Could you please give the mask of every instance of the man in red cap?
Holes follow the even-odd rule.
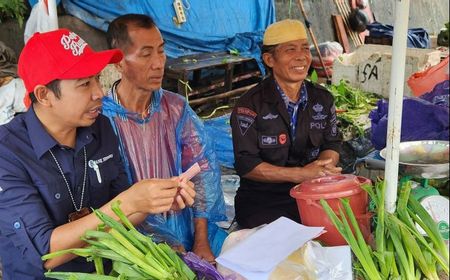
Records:
[[[119,62],[123,57],[119,50],[94,52],[86,42],[76,34],[65,28],[50,32],[34,34],[26,44],[19,59],[18,72],[27,90],[26,104],[31,105],[28,111],[0,128],[0,254],[3,265],[3,279],[44,279],[44,270],[94,272],[93,264],[71,255],[66,255],[43,262],[40,257],[45,254],[65,249],[85,246],[80,238],[86,230],[95,229],[100,221],[88,209],[96,208],[117,219],[110,208],[112,201],[121,200],[122,209],[134,224],[140,223],[148,214],[183,208],[187,205],[192,205],[195,194],[192,182],[181,181],[177,178],[164,180],[143,180],[129,187],[118,149],[118,141],[107,118],[100,115],[103,94],[98,79],[99,72],[109,63]],[[181,185],[181,190],[177,195],[177,188]]]

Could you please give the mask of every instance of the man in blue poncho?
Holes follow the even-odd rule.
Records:
[[[112,48],[120,48],[124,54],[124,58],[116,66],[122,77],[114,84],[103,101],[103,112],[110,120],[120,140],[120,149],[130,183],[146,178],[169,178],[178,175],[197,162],[203,170],[191,180],[195,183],[197,194],[193,207],[179,212],[170,212],[164,215],[151,215],[141,227],[174,245],[183,245],[184,249],[191,250],[204,259],[212,262],[219,253],[226,233],[218,228],[214,223],[226,219],[223,195],[220,185],[220,171],[202,123],[181,95],[161,89],[165,61],[164,42],[158,29],[151,18],[145,15],[129,14],[117,18],[110,24],[107,34],[108,45]]]

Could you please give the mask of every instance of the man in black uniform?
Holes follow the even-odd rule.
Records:
[[[269,69],[270,75],[240,98],[234,109],[231,118],[236,171],[241,176],[241,183],[235,198],[236,220],[242,228],[250,228],[273,221],[282,216],[301,222],[295,200],[289,196],[290,189],[297,184],[307,180],[341,172],[341,168],[335,166],[339,160],[339,151],[341,144],[341,137],[336,125],[336,114],[332,95],[324,88],[305,80],[311,63],[311,55],[305,29],[302,23],[296,20],[283,20],[269,26],[265,32],[263,40],[262,59]]]

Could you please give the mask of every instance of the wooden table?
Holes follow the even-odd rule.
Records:
[[[212,52],[185,56],[174,59],[169,59],[166,61],[164,83],[169,84],[175,87],[178,93],[188,97],[198,98],[231,91],[235,87],[235,83],[249,79],[259,77],[261,74],[254,59],[237,55],[233,55],[226,52]],[[205,71],[218,71],[224,71],[224,75],[219,75],[211,79],[202,77]],[[257,66],[252,69],[247,67],[250,62]],[[187,81],[192,90],[185,85]],[[163,85],[164,89],[168,87]]]

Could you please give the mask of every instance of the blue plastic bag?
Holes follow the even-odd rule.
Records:
[[[408,30],[407,36],[408,40],[407,45],[408,48],[430,48],[431,46],[429,36],[426,30],[422,28],[412,28]],[[369,30],[371,37],[388,37],[393,38],[393,26],[376,22],[367,25],[367,30]]]
[[[420,140],[449,140],[449,108],[444,106],[440,106],[419,98],[404,98],[403,103],[403,108],[401,132],[401,142]],[[374,146],[378,150],[383,149],[386,145],[386,141],[388,117],[388,101],[383,99],[378,101],[377,108],[370,112],[369,117],[371,120],[371,140]]]

